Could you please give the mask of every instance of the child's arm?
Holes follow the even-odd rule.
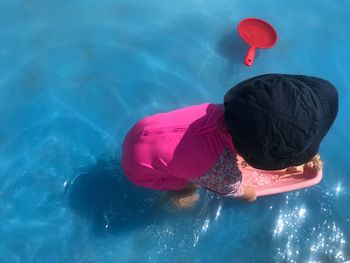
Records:
[[[240,198],[248,201],[252,201],[256,200],[256,193],[254,187],[243,186],[242,181],[242,173],[239,169],[237,165],[237,161],[234,155],[226,148],[216,163],[211,170],[204,175],[192,181],[199,186],[207,189],[220,195],[227,197],[236,198]]]

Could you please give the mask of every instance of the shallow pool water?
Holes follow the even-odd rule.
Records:
[[[2,0],[0,6],[0,262],[292,262],[342,262],[350,259],[350,164],[349,160],[350,100],[348,77],[350,56],[349,1],[315,0],[305,1],[299,0],[291,1],[185,0],[171,1],[99,0],[52,1],[46,0]],[[308,74],[330,79],[338,88],[340,96],[339,114],[335,124],[323,142],[320,152],[325,163],[323,180],[319,185],[305,190],[262,198],[252,204],[216,197],[202,190],[200,202],[191,210],[177,211],[167,206],[162,192],[156,192],[136,187],[127,182],[119,167],[122,140],[131,125],[144,116],[189,105],[207,102],[219,103],[227,89],[244,79],[256,75],[270,72]],[[239,20],[246,17],[259,17],[272,23],[278,31],[279,41],[273,49],[259,51],[253,67],[249,68],[242,64],[247,46],[237,37],[236,28]]]

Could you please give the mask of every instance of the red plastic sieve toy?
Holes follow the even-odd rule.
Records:
[[[253,64],[255,55],[255,48],[271,48],[276,43],[278,38],[275,30],[272,25],[260,19],[254,18],[248,18],[241,21],[238,26],[238,31],[241,37],[246,43],[250,45],[250,47],[245,57],[244,62],[245,65],[250,66]]]

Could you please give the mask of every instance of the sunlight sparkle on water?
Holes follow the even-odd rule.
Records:
[[[221,213],[222,207],[222,205],[219,205],[215,216],[215,220],[217,220]]]
[[[338,193],[342,190],[341,187],[340,183],[339,182],[336,188],[336,193]]]
[[[210,219],[206,219],[202,228],[202,231],[205,232],[206,232],[209,227]]]
[[[305,215],[306,209],[304,208],[300,208],[298,213],[299,217],[304,217]]]

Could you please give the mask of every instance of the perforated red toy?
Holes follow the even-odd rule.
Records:
[[[246,43],[250,45],[250,47],[245,57],[244,62],[245,65],[250,66],[253,64],[255,55],[255,48],[270,48],[276,44],[278,38],[275,30],[272,25],[260,19],[254,18],[248,18],[241,21],[238,26],[238,31],[241,37]]]

